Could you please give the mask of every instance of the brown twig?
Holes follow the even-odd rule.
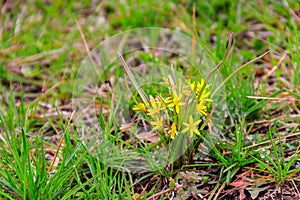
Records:
[[[169,189],[167,189],[157,193],[147,198],[147,200],[154,200],[154,198],[166,193],[174,190],[175,191],[181,188],[183,188],[183,185],[177,184],[176,185],[174,188],[174,189],[167,188]]]
[[[294,181],[295,180],[291,180],[292,183],[297,193],[298,197],[299,200],[300,198],[300,194],[298,189]]]
[[[76,111],[73,111],[69,120],[66,127],[64,132],[62,136],[58,145],[57,150],[51,163],[47,171],[47,173],[51,173],[50,172],[55,162],[61,147],[64,139],[64,137],[70,125],[70,123],[72,119],[75,112]]]
[[[57,83],[50,88],[46,91],[40,94],[40,96],[38,97],[29,104],[34,104],[35,103],[39,100],[45,97],[46,96],[52,91],[63,83],[65,81],[61,81]]]
[[[144,104],[147,104],[149,101],[146,94],[145,93],[142,88],[140,88],[129,67],[125,60],[120,52],[118,52],[118,56],[121,61],[122,64],[126,72],[135,88],[138,92]]]
[[[232,48],[233,44],[233,32],[231,32],[228,37],[227,39],[226,50],[226,51],[223,58],[215,68],[208,74],[207,79],[209,79],[213,73],[219,69],[223,64],[224,60],[225,60],[229,57],[231,48]]]
[[[212,71],[208,74],[207,79],[208,80],[214,72],[218,70],[222,65],[223,64],[223,60],[221,60],[217,66],[211,70]]]
[[[76,20],[75,19],[77,26],[77,27],[79,31],[85,47],[86,51],[88,54],[89,59],[91,62],[93,66],[96,73],[98,73],[97,66],[93,59],[92,55],[87,43],[84,35],[80,25],[78,21]]]

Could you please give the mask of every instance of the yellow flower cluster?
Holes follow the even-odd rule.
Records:
[[[145,104],[143,103],[139,103],[132,108],[136,111],[141,111],[149,117],[153,130],[162,131],[169,134],[172,140],[179,132],[184,133],[189,132],[191,137],[192,137],[194,133],[200,135],[198,127],[201,121],[201,117],[206,116],[208,112],[207,107],[207,103],[213,101],[209,98],[210,94],[208,88],[203,79],[194,82],[189,79],[186,85],[179,81],[175,84],[174,80],[170,77],[165,77],[161,83],[163,85],[167,87],[169,92],[167,97],[165,98],[158,94],[155,98],[150,95],[149,102]],[[198,112],[191,114],[184,118],[185,113],[191,113],[186,111],[194,106],[191,105],[195,105],[194,107]],[[183,119],[189,119],[185,121]]]

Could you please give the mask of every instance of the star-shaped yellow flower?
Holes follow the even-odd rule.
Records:
[[[149,108],[148,109],[148,115],[149,115],[153,117],[156,115],[159,115],[161,110],[162,110],[162,106],[161,102],[154,102],[156,103],[151,103],[151,107]]]
[[[204,79],[201,79],[200,82],[198,80],[196,90],[196,94],[199,94],[202,90],[205,84]]]
[[[168,107],[168,103],[169,105],[172,101],[172,98],[170,97],[165,98],[161,96],[157,96],[158,102],[161,103],[162,107],[162,109],[166,109]]]
[[[180,102],[180,99],[183,97],[180,95],[178,96],[174,91],[173,93],[173,98],[170,104],[169,103],[169,107],[174,107],[177,114],[178,114],[180,110],[180,106],[182,105],[186,105],[185,104],[184,102]]]
[[[145,104],[143,103],[139,103],[139,104],[134,106],[132,109],[135,110],[141,110],[145,112],[147,111],[147,108]]]
[[[209,92],[204,89],[201,94],[200,97],[198,97],[199,102],[205,102],[203,101],[212,102],[212,100],[208,98],[210,94],[210,92]]]
[[[195,85],[195,82],[194,82],[189,79],[188,80],[188,84],[193,92],[195,88],[196,83]]]
[[[184,122],[183,124],[187,127],[183,129],[182,132],[183,133],[188,132],[189,130],[190,134],[190,137],[194,136],[193,135],[193,133],[195,133],[199,135],[200,135],[200,133],[198,129],[197,128],[197,127],[201,121],[202,120],[198,120],[194,122],[194,120],[192,116],[191,114],[189,118],[189,123]]]
[[[169,131],[170,136],[171,134],[171,139],[175,139],[174,138],[177,132],[176,128],[176,124],[174,123],[172,123],[171,128]]]
[[[155,116],[155,120],[149,123],[153,126],[153,130],[160,130],[163,126],[163,117],[160,117],[160,118],[157,116]]]
[[[203,102],[201,102],[197,104],[197,110],[201,115],[206,116],[207,114],[205,111],[207,110],[207,106],[205,106]]]

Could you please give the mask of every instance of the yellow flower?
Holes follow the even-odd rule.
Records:
[[[207,101],[212,102],[212,100],[208,98],[210,94],[210,92],[209,92],[204,89],[201,94],[199,98],[199,95],[198,98],[199,102],[202,102]]]
[[[159,102],[164,104],[168,104],[172,101],[171,97],[169,97],[165,98],[160,95],[157,95],[156,98],[157,101],[155,102]]]
[[[174,123],[172,123],[171,128],[169,131],[170,136],[171,134],[171,139],[174,139],[175,135],[177,132],[176,128],[176,124]]]
[[[147,108],[145,104],[143,103],[139,103],[139,104],[134,106],[133,109],[134,110],[141,110],[145,112],[147,111]]]
[[[164,97],[161,98],[164,103],[167,104],[171,103],[172,101],[171,97],[163,98]]]
[[[162,104],[162,108],[165,109],[168,107],[166,106],[172,102],[172,101],[171,97],[163,98],[164,97],[159,97],[160,101]]]
[[[200,135],[200,133],[198,129],[197,128],[198,124],[202,121],[200,120],[198,120],[194,122],[192,115],[190,115],[189,119],[189,123],[184,122],[183,124],[187,127],[186,128],[182,130],[182,133],[188,132],[189,130],[190,134],[190,137],[194,136],[193,135],[193,133],[195,133],[199,135]]]
[[[199,83],[199,81],[197,82],[196,93],[197,95],[201,92],[203,88],[205,83],[204,80],[205,79],[201,79]]]
[[[207,107],[203,104],[205,103],[201,102],[197,104],[197,111],[202,115],[206,116],[208,114],[205,112],[207,109]]]
[[[149,123],[153,126],[153,130],[160,130],[163,126],[163,117],[159,118],[158,116],[155,116],[155,120]]]
[[[189,79],[188,80],[188,84],[190,87],[193,92],[195,88],[195,82],[194,82]]]
[[[162,106],[161,102],[153,102],[155,103],[151,103],[151,106],[148,110],[148,115],[152,116],[153,118],[155,115],[159,115],[160,114],[160,110],[162,110]]]
[[[183,97],[180,95],[178,96],[174,91],[173,94],[173,98],[170,104],[169,103],[169,107],[175,107],[175,110],[177,114],[178,114],[180,110],[180,106],[182,105],[186,105],[184,104],[186,103],[180,102],[180,99]]]

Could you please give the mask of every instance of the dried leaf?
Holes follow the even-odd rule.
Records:
[[[242,180],[239,180],[235,181],[229,184],[231,186],[236,187],[240,187],[245,186],[251,184],[250,182]]]

